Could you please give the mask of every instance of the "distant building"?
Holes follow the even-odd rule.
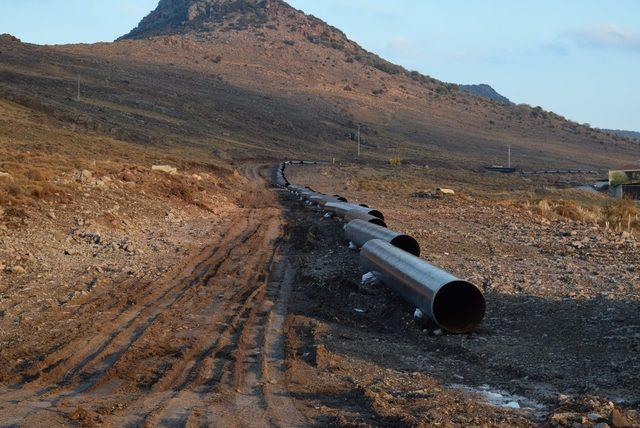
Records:
[[[640,200],[640,161],[635,164],[627,165],[609,172],[609,184],[611,192],[615,197],[636,200]]]
[[[615,197],[621,199],[628,199],[633,200],[640,201],[640,184],[624,184],[613,187],[612,191]]]

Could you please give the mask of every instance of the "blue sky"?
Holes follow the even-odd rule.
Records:
[[[640,1],[635,0],[353,0],[289,0],[293,6],[322,18],[345,32],[364,47],[392,61],[448,82],[465,83],[488,83],[515,102],[541,106],[577,121],[600,127],[640,130]],[[0,31],[13,34],[25,41],[42,44],[109,41],[127,32],[157,4],[156,0],[0,0]]]

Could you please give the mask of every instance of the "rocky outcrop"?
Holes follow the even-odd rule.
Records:
[[[508,98],[503,96],[493,89],[490,85],[484,84],[479,84],[477,85],[460,85],[460,90],[482,98],[489,99],[497,102],[503,104],[513,104]]]
[[[235,19],[240,19],[240,25],[252,25],[257,26],[265,24],[271,18],[284,13],[305,16],[280,0],[161,0],[157,8],[141,21],[138,27],[120,39],[137,39],[162,35],[180,34],[192,31],[203,31],[226,24]]]

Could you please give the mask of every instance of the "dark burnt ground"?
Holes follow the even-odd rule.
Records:
[[[287,327],[287,348],[289,389],[307,415],[320,424],[392,426],[404,425],[411,426],[451,423],[463,425],[503,425],[516,426],[545,424],[570,426],[576,421],[592,427],[599,420],[612,423],[612,416],[620,407],[628,422],[637,417],[637,376],[634,372],[637,358],[637,341],[610,338],[638,313],[638,303],[631,301],[583,301],[546,299],[525,295],[504,294],[487,289],[488,313],[478,331],[463,335],[441,334],[433,323],[414,320],[414,308],[385,289],[362,289],[359,285],[361,274],[357,252],[349,250],[342,234],[343,222],[323,218],[321,213],[285,200],[290,256],[299,267],[291,297]],[[459,389],[460,385],[503,394],[502,404],[515,400],[525,409],[513,410],[488,404],[481,396]],[[586,421],[587,414],[600,415],[601,419]]]

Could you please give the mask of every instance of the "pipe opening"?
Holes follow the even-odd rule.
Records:
[[[368,222],[380,226],[387,228],[385,221],[377,217],[372,217],[372,218],[368,220]]]
[[[392,239],[390,243],[394,246],[403,250],[419,258],[421,251],[420,246],[418,242],[412,237],[407,235],[400,235]]]
[[[346,198],[342,197],[337,197],[337,200],[341,202],[345,202],[345,203],[349,201]]]
[[[383,214],[379,211],[374,209],[370,209],[366,211],[369,215],[376,217],[382,220],[384,220],[385,219]]]
[[[369,206],[365,204],[360,204],[358,205],[365,208],[369,208]]]
[[[453,333],[463,333],[471,331],[481,322],[485,315],[486,305],[484,297],[481,291],[475,286],[468,282],[459,280],[448,283],[441,288],[436,295],[433,302],[433,312],[436,323],[446,330]]]

